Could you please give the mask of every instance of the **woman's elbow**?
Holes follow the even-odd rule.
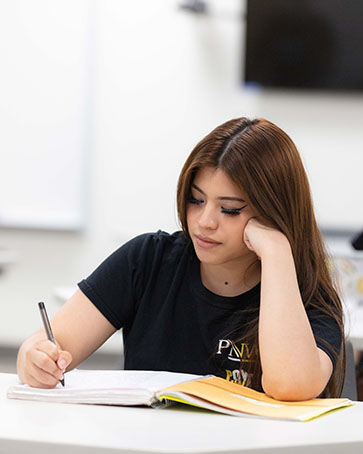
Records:
[[[294,379],[290,377],[286,377],[282,378],[280,377],[268,378],[262,375],[262,385],[264,392],[275,400],[288,401],[303,401],[312,399],[318,397],[324,389],[326,385],[325,380],[314,380],[312,377],[304,379]]]

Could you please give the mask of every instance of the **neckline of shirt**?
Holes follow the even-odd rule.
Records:
[[[235,309],[239,307],[243,309],[247,308],[260,294],[260,283],[244,293],[236,296],[223,296],[215,294],[203,285],[200,272],[200,262],[195,253],[192,249],[189,273],[189,284],[193,293],[207,303],[216,306],[227,308]]]

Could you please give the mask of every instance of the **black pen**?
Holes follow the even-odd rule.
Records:
[[[48,339],[49,340],[56,345],[55,339],[54,338],[49,320],[45,306],[44,302],[39,302],[38,305],[43,323]],[[65,387],[65,383],[64,378],[60,380],[60,383]]]

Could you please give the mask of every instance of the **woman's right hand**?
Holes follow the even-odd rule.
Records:
[[[55,345],[50,341],[37,334],[24,342],[19,351],[17,363],[18,369],[18,374],[21,381],[33,387],[44,388],[51,388],[55,387],[63,377],[64,372],[72,360],[72,355],[67,351],[61,350],[60,346]]]
[[[50,321],[57,346],[47,339],[44,329],[40,330],[27,339],[20,347],[17,362],[17,370],[20,381],[33,387],[48,388],[55,387],[63,375],[64,371],[73,369],[95,351],[117,330],[81,291],[77,290],[73,296],[67,301]]]

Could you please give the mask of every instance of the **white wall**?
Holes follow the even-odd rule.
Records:
[[[13,2],[2,0],[0,4],[0,60],[1,64],[0,93],[1,104],[0,111],[0,149],[3,157],[0,168],[0,193],[5,195],[0,202],[0,226],[15,227],[78,229],[84,224],[84,189],[86,178],[85,151],[90,93],[89,50],[91,46],[87,4],[86,0],[64,0],[59,8],[58,2],[32,1],[17,0]]]
[[[176,1],[156,0],[136,0],[132,2],[108,1],[87,1],[93,30],[92,81],[93,90],[90,94],[91,126],[88,131],[88,163],[90,175],[87,230],[79,234],[5,229],[0,232],[0,247],[17,251],[18,259],[0,278],[0,342],[17,344],[39,326],[40,321],[36,306],[38,300],[46,300],[51,314],[58,308],[52,293],[58,285],[73,285],[85,276],[109,253],[121,243],[138,233],[160,228],[170,231],[177,229],[175,213],[175,191],[178,174],[187,155],[195,143],[219,123],[237,116],[262,116],[274,121],[291,135],[300,149],[310,177],[319,220],[323,227],[357,229],[363,225],[362,144],[363,95],[358,96],[277,92],[254,93],[244,90],[240,83],[243,34],[240,18],[241,0],[215,0],[210,2],[211,15],[198,17],[178,10]],[[52,1],[57,8],[62,8],[62,2]],[[35,9],[32,14],[42,14]]]

